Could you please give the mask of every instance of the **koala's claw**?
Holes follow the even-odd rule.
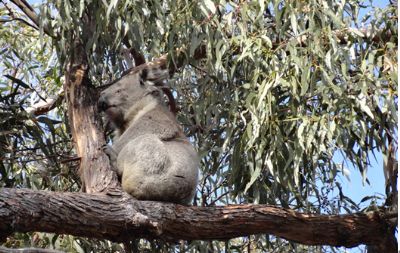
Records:
[[[112,147],[106,144],[105,143],[102,147],[103,152],[108,156],[111,164],[114,169],[116,168],[117,157],[117,153],[116,152]]]

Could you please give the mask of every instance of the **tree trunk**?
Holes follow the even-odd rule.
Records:
[[[359,213],[348,215],[320,215],[299,213],[292,210],[263,205],[238,205],[211,207],[182,206],[176,204],[147,201],[138,201],[123,192],[115,191],[104,194],[67,193],[3,188],[0,193],[0,235],[5,236],[12,232],[25,232],[36,231],[106,239],[119,242],[127,241],[133,238],[156,238],[170,241],[185,240],[223,240],[253,234],[271,234],[292,241],[307,245],[324,245],[352,247],[362,244],[375,245],[383,248],[386,253],[396,252],[396,240],[388,227],[387,220],[398,214],[384,215],[378,212]]]
[[[82,184],[82,190],[88,193],[101,192],[106,189],[118,187],[118,183],[116,175],[111,170],[108,158],[103,151],[101,147],[105,144],[104,131],[101,122],[101,118],[97,108],[98,93],[87,76],[87,69],[86,56],[83,45],[79,42],[76,42],[72,50],[73,56],[66,72],[66,78],[64,86],[66,101],[67,99],[69,123],[77,154],[80,158],[80,173]]]

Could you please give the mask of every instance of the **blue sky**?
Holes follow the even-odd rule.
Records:
[[[367,177],[370,181],[370,185],[366,184],[363,184],[362,179],[360,172],[356,169],[349,167],[351,173],[350,178],[350,183],[345,177],[341,177],[341,181],[343,188],[344,194],[352,199],[358,204],[364,196],[369,196],[376,195],[381,196],[384,200],[385,196],[385,181],[383,173],[383,158],[381,154],[376,155],[376,161],[371,155],[371,165],[367,172]],[[371,4],[375,7],[383,8],[389,4],[389,0],[374,0]],[[352,253],[361,252],[365,252],[364,247],[358,247],[346,251]],[[371,10],[367,9],[359,13],[361,17]],[[384,201],[382,200],[379,202],[381,203]]]
[[[385,197],[385,185],[383,171],[383,158],[381,154],[376,155],[376,161],[371,155],[371,165],[367,172],[367,177],[370,181],[370,185],[366,184],[363,185],[362,178],[359,171],[350,165],[348,167],[350,171],[350,182],[344,177],[341,178],[344,194],[352,199],[357,203],[366,196],[379,195],[383,198]],[[383,8],[389,4],[389,0],[376,0],[371,3],[375,7]],[[364,16],[371,9],[363,9],[360,13],[360,17]]]

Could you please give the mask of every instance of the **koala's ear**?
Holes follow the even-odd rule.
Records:
[[[146,79],[150,81],[153,81],[156,85],[157,83],[161,83],[165,80],[168,79],[169,75],[168,71],[167,69],[155,68],[148,68],[146,72]]]

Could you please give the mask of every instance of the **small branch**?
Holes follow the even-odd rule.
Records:
[[[342,44],[347,43],[349,36],[349,35],[354,36],[360,36],[361,38],[368,39],[376,43],[383,42],[388,42],[392,36],[392,32],[389,30],[384,29],[374,30],[370,27],[364,27],[359,29],[353,28],[348,28],[342,31],[336,31],[334,32],[335,34]]]
[[[392,34],[390,30],[381,29],[376,31],[369,27],[359,28],[360,29],[353,28],[349,28],[338,30],[333,31],[333,33],[337,39],[340,44],[345,44],[349,41],[351,37],[355,37],[358,36],[364,39],[372,41],[375,43],[383,42],[387,42],[391,39]],[[281,47],[293,42],[301,46],[306,46],[309,36],[308,34],[304,34],[299,36],[291,38],[287,40],[273,43],[273,49],[281,48]]]
[[[161,87],[161,89],[167,97],[169,102],[168,103],[169,108],[171,112],[175,115],[176,115],[178,111],[176,106],[176,102],[171,91],[168,87]]]
[[[60,161],[60,163],[64,163],[63,164],[72,162],[76,161],[80,161],[82,159],[79,157],[70,157],[72,158],[65,159]]]
[[[52,110],[63,101],[64,97],[64,93],[60,93],[56,98],[51,98],[46,100],[48,101],[42,101],[32,106],[27,108],[26,111],[32,115],[37,116],[44,114]]]
[[[17,17],[16,16],[12,8],[9,7],[7,3],[2,0],[0,0],[8,11],[11,18],[12,19],[4,19],[0,20],[1,23],[5,23],[15,21],[19,21],[31,27],[36,30],[38,30],[38,27],[30,23],[24,19]]]
[[[33,8],[25,1],[21,0],[10,0],[13,4],[17,6],[36,26],[37,27],[39,27],[39,19]]]
[[[29,26],[34,29],[37,30],[39,29],[34,25],[31,24],[25,20],[21,18],[13,18],[11,19],[4,19],[0,20],[0,23],[6,23],[10,22],[17,21],[21,22],[28,26]]]
[[[292,241],[307,245],[323,245],[353,247],[360,244],[375,245],[387,245],[392,247],[396,245],[394,236],[383,215],[379,212],[372,212],[343,215],[323,215],[300,213],[293,210],[264,205],[235,205],[208,207],[186,206],[150,201],[137,201],[126,194],[117,190],[104,194],[66,193],[3,188],[0,193],[0,238],[15,232],[24,232],[37,231],[105,239],[121,242],[128,240],[133,237],[151,239],[156,238],[169,241],[184,240],[224,240],[254,234],[271,234]],[[387,246],[385,252],[397,252]]]
[[[125,36],[122,41],[129,50],[130,53],[134,59],[135,63],[135,66],[138,66],[144,64],[146,62],[144,56],[131,45],[127,36]]]
[[[32,6],[30,6],[30,4],[24,0],[9,0],[20,9],[36,26],[36,27],[40,27],[40,21],[38,16],[34,10]],[[47,35],[48,35],[52,37],[57,37],[50,31],[49,27],[45,26],[44,25],[43,30]],[[30,25],[33,27],[35,26]]]

